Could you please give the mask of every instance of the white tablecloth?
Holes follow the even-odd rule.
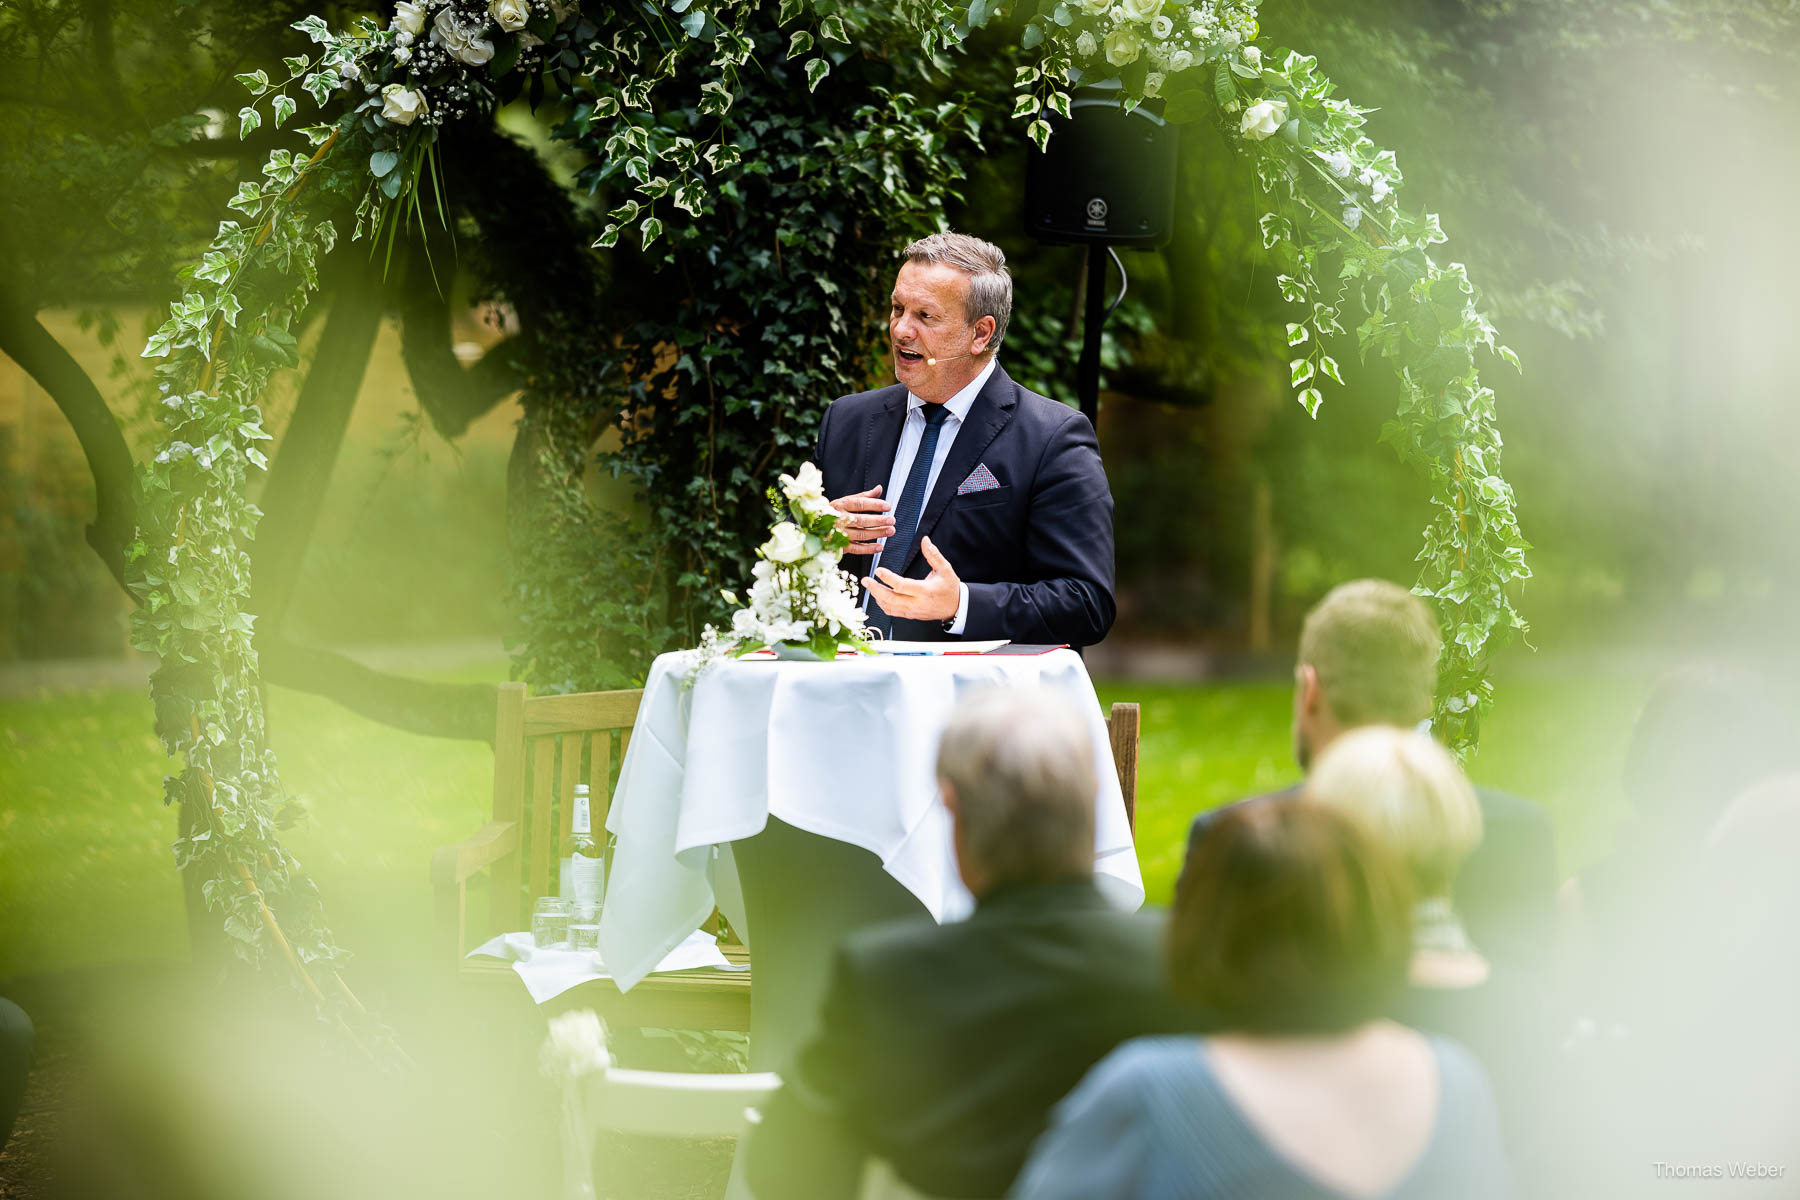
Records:
[[[732,660],[713,666],[689,690],[684,657],[664,654],[653,665],[606,825],[617,839],[599,933],[601,954],[621,989],[629,990],[707,917],[715,905],[716,845],[754,836],[771,815],[797,828],[865,848],[941,922],[962,918],[974,905],[956,872],[949,817],[938,796],[934,772],[938,739],[960,692],[983,685],[1040,683],[1066,693],[1088,716],[1100,782],[1096,803],[1096,877],[1102,892],[1123,908],[1136,909],[1144,899],[1143,885],[1096,694],[1078,654],[1060,650],[1037,656],[868,657],[827,663]]]

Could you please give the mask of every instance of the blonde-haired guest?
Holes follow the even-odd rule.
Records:
[[[1409,983],[1387,1010],[1390,1017],[1420,1030],[1450,1036],[1472,1049],[1493,1078],[1509,1143],[1523,1174],[1530,1175],[1544,1138],[1539,1120],[1554,1047],[1555,1029],[1548,998],[1538,978],[1526,972],[1497,969],[1466,931],[1453,900],[1457,873],[1483,837],[1482,810],[1475,792],[1452,755],[1422,732],[1371,725],[1342,734],[1323,752],[1303,788],[1307,800],[1351,815],[1406,868],[1414,896]]]
[[[1313,800],[1348,812],[1361,820],[1406,867],[1416,894],[1414,978],[1480,983],[1488,977],[1488,963],[1469,940],[1451,899],[1457,871],[1483,837],[1482,813],[1474,791],[1451,754],[1425,735],[1390,727],[1370,726],[1343,734],[1326,750],[1304,790]]]

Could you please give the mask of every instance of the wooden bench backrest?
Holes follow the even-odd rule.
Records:
[[[519,853],[503,858],[492,867],[490,925],[494,932],[529,928],[534,898],[553,893],[558,883],[557,864],[571,828],[574,788],[579,782],[589,784],[591,825],[596,839],[602,840],[617,764],[622,761],[643,693],[637,690],[529,697],[524,683],[500,684],[497,714],[492,820],[516,822],[521,835]]]

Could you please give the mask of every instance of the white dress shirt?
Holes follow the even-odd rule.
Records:
[[[952,446],[977,396],[997,366],[997,357],[990,357],[988,363],[974,379],[945,403],[946,415],[940,429],[920,511],[921,518]],[[907,411],[891,472],[881,497],[898,507],[901,495],[927,426],[922,411],[926,402],[909,391]],[[959,584],[960,598],[955,617],[947,628],[949,633],[961,635],[966,624],[969,595],[967,584]],[[881,556],[878,552],[870,566],[871,576],[880,564]],[[873,602],[866,592],[863,605],[867,610]]]

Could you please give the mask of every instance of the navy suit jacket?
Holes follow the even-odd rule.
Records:
[[[924,578],[931,570],[918,545],[928,535],[970,590],[964,638],[1088,646],[1102,640],[1115,617],[1113,503],[1092,426],[1080,412],[1022,388],[997,365],[968,412],[922,511],[911,557],[904,565],[884,560],[881,565],[907,577]],[[816,452],[827,495],[834,499],[888,483],[907,412],[907,387],[897,384],[835,400],[822,419]],[[893,637],[908,640],[949,639],[938,622],[895,620]],[[1000,486],[960,495],[957,487],[983,464]],[[870,556],[846,555],[842,565],[859,578],[868,573]]]

